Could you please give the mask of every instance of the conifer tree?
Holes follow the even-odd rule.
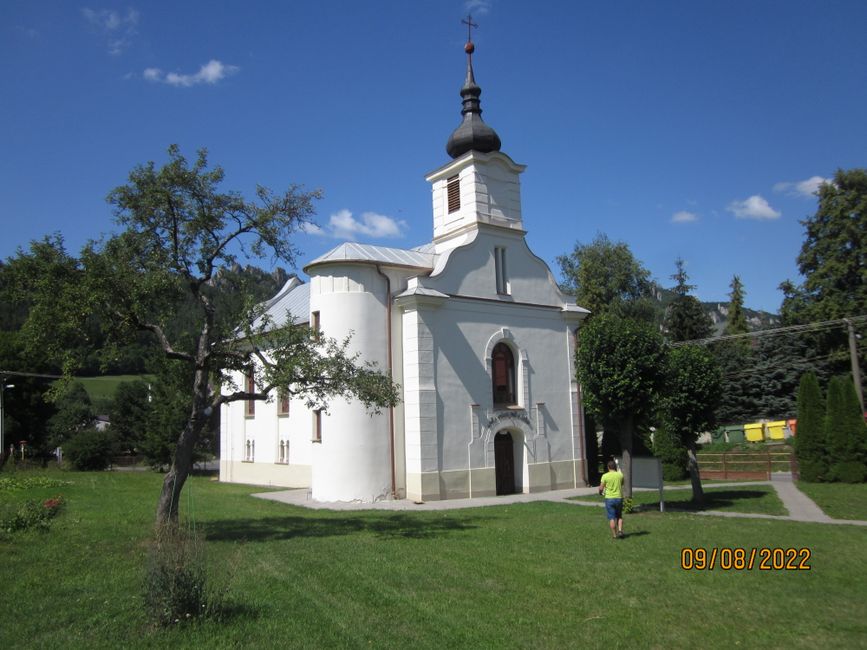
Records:
[[[833,377],[829,385],[825,425],[829,466],[829,475],[832,480],[854,483],[864,481],[866,472],[864,465],[864,443],[867,433],[853,384],[849,376]]]
[[[823,413],[824,409],[822,394],[816,377],[813,372],[807,372],[802,376],[798,393],[798,413],[795,449],[800,468],[800,475],[803,480],[813,482],[826,480],[828,475],[828,466],[826,457],[825,430]]]
[[[696,287],[687,283],[688,277],[684,267],[684,259],[678,258],[675,263],[677,270],[675,274],[670,277],[677,282],[673,290],[676,296],[669,306],[665,316],[664,326],[669,338],[675,342],[707,338],[711,336],[713,329],[713,324],[710,318],[703,308],[699,300],[689,293]]]
[[[738,275],[734,275],[730,287],[731,287],[730,300],[728,307],[728,318],[723,335],[743,334],[749,331],[744,310],[744,302],[745,292],[741,281]]]

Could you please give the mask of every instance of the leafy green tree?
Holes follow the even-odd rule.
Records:
[[[277,386],[291,386],[295,394],[325,405],[334,394],[357,399],[374,411],[396,404],[398,391],[388,376],[347,352],[348,341],[313,340],[307,328],[290,324],[279,328],[262,317],[264,309],[249,295],[238,301],[221,301],[217,278],[222,270],[235,267],[238,253],[293,263],[296,255],[292,236],[311,217],[319,192],[305,192],[294,185],[280,195],[259,186],[255,201],[247,201],[237,193],[218,190],[225,176],[220,167],[209,168],[204,149],[191,165],[173,145],[167,163],[159,169],[153,162],[134,168],[127,183],[108,194],[119,228],[118,234],[86,246],[72,273],[72,280],[36,294],[27,329],[33,345],[41,345],[72,367],[80,358],[55,342],[80,331],[81,324],[98,314],[110,345],[121,345],[145,332],[164,357],[187,365],[191,379],[187,388],[189,411],[175,441],[172,463],[164,479],[156,511],[157,525],[177,522],[181,491],[191,470],[199,439],[212,427],[222,404],[235,400],[266,400]],[[232,372],[242,372],[256,358],[257,390],[253,394],[232,383]],[[196,310],[190,325],[176,329],[174,320],[181,305]]]
[[[743,284],[738,275],[734,275],[730,286],[731,292],[729,295],[730,300],[728,306],[728,319],[723,334],[727,335],[742,334],[747,333],[749,329],[744,311],[744,304],[745,292]]]
[[[812,372],[807,372],[802,376],[798,393],[798,411],[795,449],[799,465],[800,475],[803,480],[810,482],[827,480],[828,474],[828,463],[826,455],[826,442],[824,418],[825,405],[816,375]]]
[[[631,464],[634,437],[650,421],[657,396],[665,381],[666,354],[661,336],[651,324],[608,314],[593,317],[579,332],[577,356],[577,375],[582,387],[586,408],[596,418],[617,429],[622,454],[626,496],[632,496]]]
[[[627,244],[620,242],[612,242],[606,235],[599,233],[591,244],[576,243],[571,254],[559,256],[557,260],[564,280],[563,289],[576,297],[577,304],[588,309],[595,315],[612,313],[625,317],[648,321],[655,320],[655,310],[652,299],[654,287],[648,270],[634,257]]]
[[[665,393],[662,402],[666,428],[682,447],[687,450],[689,471],[695,503],[704,501],[696,452],[696,442],[700,434],[713,428],[716,423],[715,414],[719,399],[721,380],[721,372],[712,354],[704,348],[692,344],[671,349],[669,354]]]
[[[664,328],[671,340],[675,342],[709,338],[713,332],[713,323],[698,299],[689,294],[696,286],[688,284],[688,276],[685,270],[683,260],[679,257],[676,261],[676,273],[671,276],[676,282],[674,289],[676,296],[669,306],[665,315]]]
[[[95,417],[90,398],[83,385],[79,382],[72,381],[64,385],[56,394],[54,401],[56,412],[50,419],[48,423],[48,428],[50,435],[49,444],[52,448],[63,445],[81,431],[93,425]]]
[[[151,412],[151,399],[150,392],[147,382],[140,380],[128,382],[122,382],[117,387],[109,408],[110,425],[114,436],[121,450],[125,452],[133,452],[145,437]]]
[[[64,445],[64,458],[78,471],[100,471],[109,467],[115,440],[109,431],[102,431],[92,428],[87,428],[79,432]]]

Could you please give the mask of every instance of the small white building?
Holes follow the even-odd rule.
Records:
[[[327,412],[309,411],[301,401],[237,402],[222,406],[220,480],[231,482],[310,488],[312,498],[321,501],[372,501],[397,497],[421,501],[570,488],[586,484],[582,407],[573,365],[575,332],[588,312],[560,291],[547,265],[528,249],[521,210],[520,175],[525,168],[500,151],[500,137],[481,120],[480,91],[474,80],[470,42],[463,96],[463,120],[446,145],[452,160],[426,176],[433,193],[433,241],[410,250],[344,242],[306,266],[309,284],[293,277],[267,307],[275,322],[285,322],[288,313],[339,340],[352,332],[351,349],[391,373],[403,390],[398,407],[371,417],[362,404],[334,398]]]

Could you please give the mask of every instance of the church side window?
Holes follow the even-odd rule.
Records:
[[[283,390],[278,392],[277,413],[278,416],[289,416],[290,408],[290,400],[288,391]]]
[[[246,374],[245,379],[245,392],[250,393],[255,393],[255,377],[252,369],[249,369]],[[247,399],[245,406],[245,415],[248,417],[255,417],[255,400],[251,399]]]
[[[277,462],[280,464],[288,464],[289,460],[289,441],[281,439],[279,442],[278,453],[278,458]]]
[[[312,332],[312,338],[315,340],[319,340],[321,328],[321,320],[319,311],[313,311],[311,314],[311,321],[310,325]]]
[[[447,179],[447,193],[448,213],[450,214],[459,210],[461,206],[460,201],[460,185],[459,176],[455,175]]]
[[[495,405],[507,406],[516,404],[515,377],[515,369],[514,356],[509,346],[504,343],[498,343],[494,348],[492,354],[492,377],[493,401]]]
[[[255,441],[251,440],[246,440],[245,447],[244,462],[254,462],[255,450]]]
[[[507,273],[506,262],[506,249],[502,247],[495,247],[494,251],[495,261],[496,287],[497,294],[504,295],[508,295],[510,290]]]
[[[312,441],[320,443],[322,442],[322,409],[317,409],[313,411],[313,422]]]

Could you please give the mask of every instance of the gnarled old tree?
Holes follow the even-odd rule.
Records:
[[[219,166],[209,169],[205,150],[190,165],[175,145],[168,149],[169,161],[158,170],[152,162],[132,170],[127,184],[115,188],[108,197],[122,231],[102,241],[90,243],[82,252],[75,280],[40,296],[28,330],[34,345],[53,346],[66,338],[57,334],[75,332],[90,314],[99,314],[113,344],[120,344],[144,331],[150,333],[153,344],[168,359],[189,368],[189,414],[177,437],[171,466],[164,479],[156,513],[157,525],[177,521],[181,490],[191,470],[195,445],[203,431],[216,421],[221,405],[235,400],[268,400],[277,387],[323,407],[336,395],[358,399],[374,412],[397,403],[397,391],[389,376],[347,352],[347,341],[327,340],[292,322],[279,328],[262,316],[264,309],[242,285],[234,288],[233,300],[227,300],[217,280],[240,256],[280,260],[293,265],[297,252],[291,238],[313,214],[313,201],[321,195],[292,186],[280,195],[258,186],[255,201],[247,201],[237,193],[218,191],[225,174]],[[232,384],[231,372],[256,367],[257,379],[254,393]],[[179,310],[186,314],[183,325],[176,323]],[[66,358],[66,369],[74,368],[76,359]],[[238,292],[247,299],[237,301]]]

